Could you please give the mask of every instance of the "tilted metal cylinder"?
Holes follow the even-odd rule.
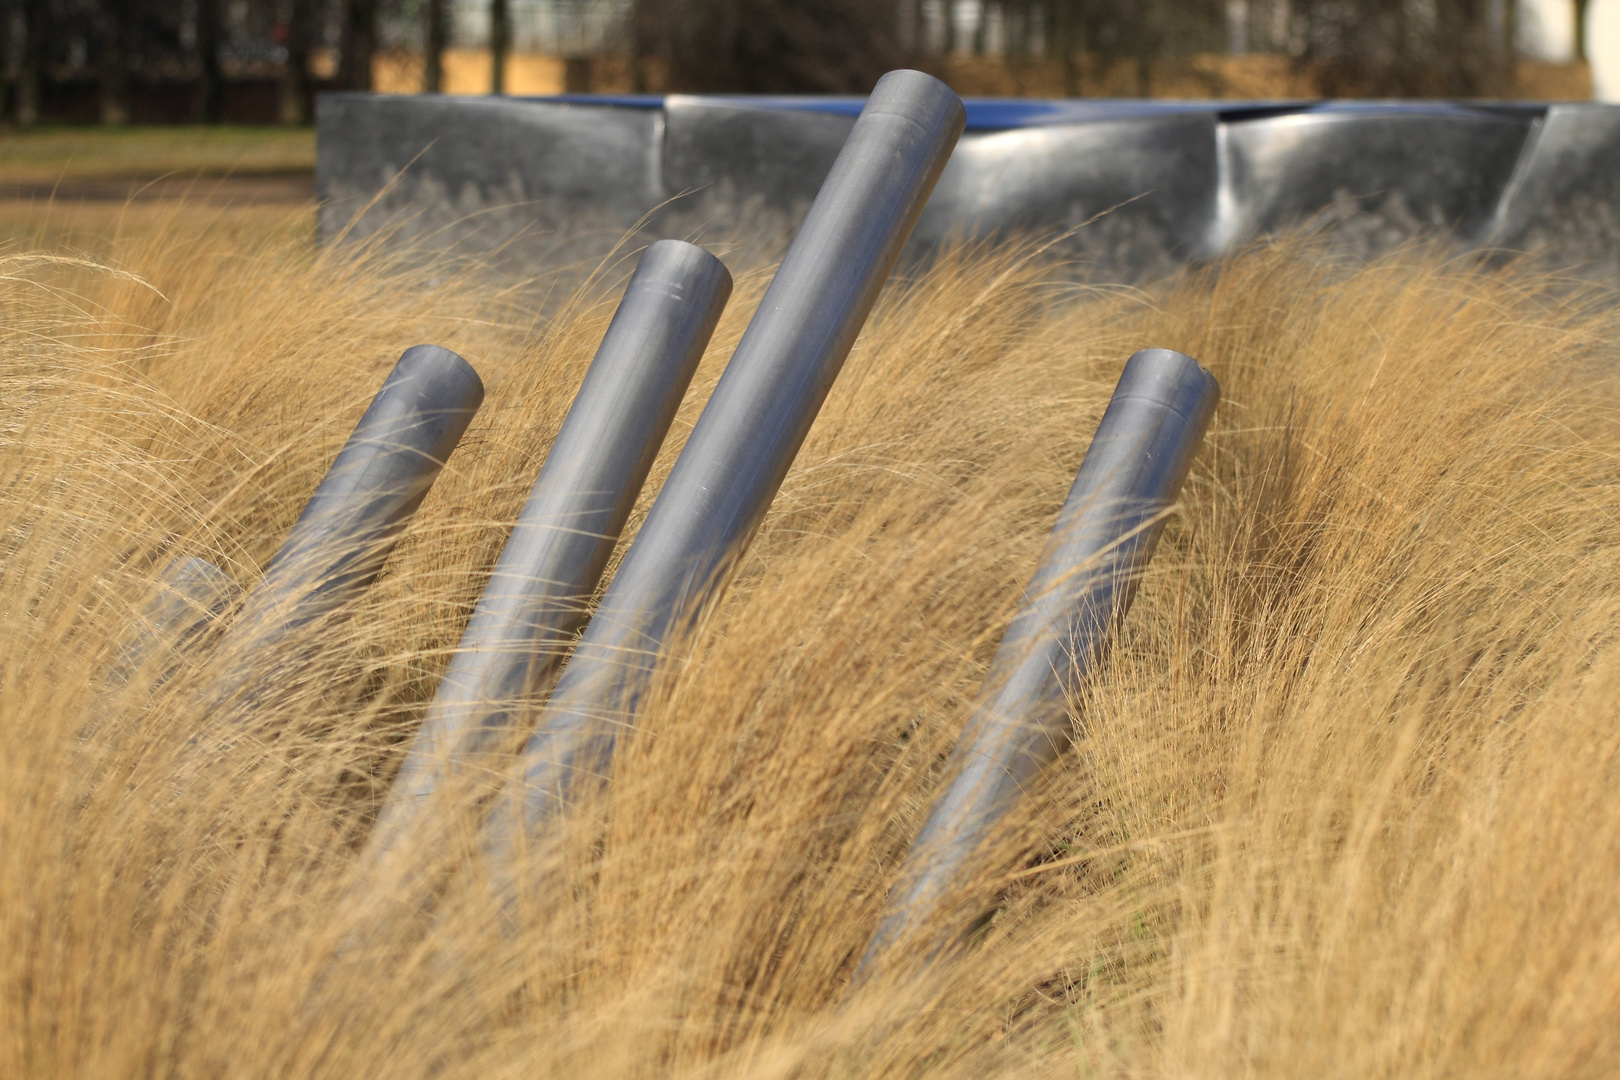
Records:
[[[154,599],[147,616],[159,630],[191,634],[211,619],[216,617],[239,596],[241,589],[226,572],[216,565],[199,557],[179,557],[167,565],[160,578],[164,592]]]
[[[575,776],[600,775],[611,759],[618,729],[629,725],[664,647],[708,607],[765,515],[964,126],[962,103],[944,83],[916,71],[897,71],[884,76],[873,91],[678,460],[551,696],[537,730],[524,748],[522,792],[498,805],[490,843],[498,849],[512,838],[515,812],[531,827],[565,799]]]
[[[369,587],[482,403],[484,390],[480,377],[463,358],[437,345],[419,345],[404,352],[232,623],[221,646],[237,665],[225,691],[232,692],[257,672],[272,669],[281,658],[263,653],[288,632],[335,612]]]
[[[1171,350],[1149,349],[1134,354],[1126,365],[1026,591],[1025,603],[1012,621],[993,660],[979,705],[948,768],[952,781],[932,809],[906,857],[883,920],[860,966],[863,974],[891,947],[915,943],[954,883],[966,882],[980,865],[985,840],[1038,773],[1070,743],[1068,701],[1096,665],[1117,622],[1123,618],[1215,410],[1220,390],[1214,377],[1191,358]],[[940,939],[930,937],[921,946],[935,949]]]
[[[120,650],[108,677],[110,686],[124,686],[147,664],[153,662],[166,651],[183,649],[240,596],[241,589],[227,573],[211,562],[194,556],[177,558],[168,563],[158,578],[157,588],[142,611],[134,632]],[[154,683],[162,680],[168,671],[160,671],[151,679]]]
[[[393,846],[409,828],[420,806],[456,767],[497,747],[517,710],[542,687],[585,618],[586,609],[730,295],[733,281],[721,261],[696,245],[667,239],[647,248],[551,448],[371,834],[369,849],[375,855]]]

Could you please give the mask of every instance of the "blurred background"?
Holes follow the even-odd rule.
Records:
[[[863,93],[883,71],[902,65],[930,70],[970,95],[1240,98],[1365,97],[1620,98],[1620,0],[5,0],[0,27],[0,120],[9,125],[225,122],[306,125],[315,92],[331,89],[461,93],[664,92]]]

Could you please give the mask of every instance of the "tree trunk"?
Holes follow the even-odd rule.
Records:
[[[444,89],[444,72],[443,67],[444,53],[448,46],[448,26],[445,0],[427,0],[425,8],[426,27],[423,90],[428,93],[442,93]]]
[[[648,59],[663,39],[654,29],[657,8],[647,0],[632,0],[628,45],[631,61],[631,88],[634,93],[646,93],[649,87],[648,68]]]
[[[1076,53],[1078,43],[1074,25],[1074,14],[1071,7],[1073,0],[1058,0],[1052,5],[1051,36],[1053,46],[1060,60],[1064,97],[1081,96],[1081,82]]]
[[[368,91],[373,88],[372,72],[375,49],[377,0],[346,0],[338,75],[338,82],[345,90]]]
[[[10,58],[15,55],[12,31],[18,26],[14,18],[13,4],[0,5],[0,70],[0,101],[0,117],[4,117],[15,103],[15,73],[10,70]]]
[[[198,65],[198,82],[192,109],[193,119],[201,123],[218,123],[223,117],[223,86],[219,57],[222,35],[221,14],[221,0],[196,0],[196,46]]]
[[[18,127],[31,127],[39,121],[39,99],[42,56],[47,32],[46,23],[47,19],[46,0],[22,0],[23,36],[19,53],[19,63],[15,85],[14,118]]]
[[[97,52],[96,62],[100,117],[102,124],[114,126],[127,124],[129,117],[128,77],[126,51],[126,3],[122,0],[101,0],[96,12],[95,25]]]
[[[289,0],[283,45],[285,56],[280,78],[278,115],[281,123],[289,125],[302,125],[309,121],[309,82],[308,69],[313,17],[310,0]]]
[[[505,94],[505,66],[511,38],[510,13],[508,0],[491,0],[490,11],[491,93],[497,95]]]

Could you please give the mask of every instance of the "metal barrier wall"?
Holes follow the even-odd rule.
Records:
[[[952,238],[1078,230],[1061,248],[1105,275],[1137,279],[1315,216],[1351,254],[1372,255],[1414,236],[1446,235],[1460,245],[1549,251],[1562,261],[1620,275],[1620,107],[1600,104],[1044,101],[969,99],[965,131],[917,226],[911,247],[920,251]],[[354,236],[400,225],[402,239],[439,236],[489,251],[530,233],[544,240],[511,249],[556,260],[598,253],[651,212],[644,236],[688,236],[696,228],[732,240],[789,235],[803,216],[855,121],[860,99],[665,96],[499,99],[333,94],[319,101],[317,182],[322,236],[335,237],[356,216]],[[385,184],[398,183],[365,214],[359,213]]]

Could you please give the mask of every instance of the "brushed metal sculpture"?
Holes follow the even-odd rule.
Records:
[[[901,71],[888,74],[876,86],[664,486],[557,684],[521,759],[521,781],[497,803],[490,842],[495,851],[506,849],[568,802],[577,782],[604,777],[620,736],[634,724],[636,709],[668,644],[680,638],[723,589],[729,570],[755,534],[964,127],[961,102],[943,83],[919,72]]]
[[[978,870],[997,824],[1070,740],[1069,700],[1096,666],[1118,621],[1124,617],[1220,398],[1215,378],[1188,356],[1163,348],[1136,352],[1127,363],[1024,595],[1026,601],[1011,623],[991,664],[979,704],[949,765],[950,782],[933,807],[903,863],[882,922],[862,960],[858,980],[897,952],[934,952],[950,943],[939,940],[932,922],[951,893]]]
[[[651,245],[644,253],[512,531],[369,838],[367,854],[374,858],[398,843],[412,827],[423,803],[451,776],[493,751],[514,749],[507,741],[515,716],[550,677],[585,618],[588,605],[732,291],[732,279],[720,260],[696,245],[668,239]]]

